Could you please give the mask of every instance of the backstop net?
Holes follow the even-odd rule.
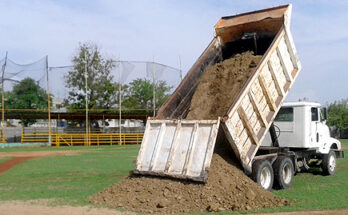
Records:
[[[48,67],[47,56],[37,61],[29,64],[19,64],[8,58],[0,60],[2,92],[1,108],[2,118],[1,142],[36,142],[49,143],[53,145],[86,145],[140,143],[147,117],[154,116],[160,107],[173,92],[181,81],[181,73],[179,69],[155,62],[139,61],[112,61],[107,70],[88,65],[80,67],[74,66],[66,66]]]
[[[6,57],[6,58],[1,61],[1,86],[2,90],[1,95],[2,96],[1,107],[2,118],[1,121],[1,142],[13,142],[26,141],[20,138],[26,127],[36,128],[42,130],[43,135],[36,139],[44,142],[48,141],[49,127],[49,108],[50,102],[48,90],[48,78],[47,73],[48,69],[47,56],[32,63],[26,64],[19,64]]]

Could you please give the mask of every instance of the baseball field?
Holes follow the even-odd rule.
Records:
[[[11,207],[30,211],[31,206],[37,211],[37,207],[45,207],[41,210],[52,210],[58,213],[47,212],[47,214],[59,214],[60,209],[68,207],[85,210],[94,214],[96,210],[107,210],[104,214],[117,214],[125,212],[110,208],[106,209],[89,202],[90,197],[107,187],[124,179],[134,167],[139,145],[128,145],[124,146],[80,147],[42,148],[11,148],[1,149],[0,156],[0,208],[11,209]],[[254,211],[248,211],[248,213],[255,213],[301,211],[334,210],[347,213],[348,201],[348,158],[339,159],[336,174],[332,176],[321,176],[319,169],[306,173],[299,173],[294,179],[293,186],[289,189],[277,191],[272,191],[275,195],[285,198],[291,202],[291,206],[277,207]],[[341,140],[345,153],[348,154],[348,140]],[[224,214],[234,213],[232,212],[220,212]],[[77,210],[76,214],[82,213]]]

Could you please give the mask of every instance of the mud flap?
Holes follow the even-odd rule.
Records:
[[[206,182],[214,149],[220,123],[220,119],[216,120],[148,120],[140,150],[137,158],[136,167],[134,171],[135,174],[152,175],[162,176],[183,179],[187,179],[202,182]]]

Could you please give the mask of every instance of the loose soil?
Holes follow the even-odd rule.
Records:
[[[90,201],[94,203],[133,211],[153,213],[203,212],[204,211],[221,211],[230,210],[235,211],[257,209],[268,207],[289,205],[288,201],[274,196],[273,194],[263,189],[244,174],[238,165],[238,161],[233,160],[233,153],[229,145],[222,135],[219,135],[212,160],[207,182],[206,184],[201,184],[185,181],[162,178],[139,176],[131,176],[124,180],[107,188],[99,193],[91,197]],[[237,97],[240,90],[245,84],[259,62],[262,56],[254,56],[252,52],[246,52],[241,54],[236,55],[232,58],[207,68],[201,80],[193,97],[187,119],[216,119],[220,116],[224,116]]]
[[[246,176],[240,169],[236,161],[231,158],[231,151],[224,149],[224,144],[219,143],[213,156],[210,170],[206,184],[162,178],[142,176],[130,176],[124,180],[107,188],[90,198],[91,202],[97,204],[115,208],[121,208],[132,211],[151,213],[170,213],[189,212],[220,211],[231,210],[235,211],[257,209],[268,207],[289,205],[288,201],[274,196],[273,194],[263,189]]]
[[[204,73],[191,101],[191,105],[186,119],[217,119],[217,117],[226,115],[228,110],[235,101],[240,91],[243,87],[250,76],[251,76],[262,57],[253,55],[253,52],[244,52],[244,53],[235,55],[234,57],[223,61],[223,62],[208,67]]]

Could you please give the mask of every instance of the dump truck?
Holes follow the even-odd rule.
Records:
[[[232,149],[235,157],[239,160],[244,172],[264,188],[268,190],[277,185],[281,188],[290,187],[295,173],[313,165],[321,165],[327,174],[334,174],[336,157],[343,157],[339,141],[331,138],[327,128],[318,119],[311,124],[309,117],[313,115],[312,108],[316,108],[316,114],[319,114],[319,106],[315,104],[288,104],[281,109],[283,103],[301,70],[301,66],[290,30],[291,4],[282,6],[221,18],[215,26],[215,33],[214,38],[195,63],[171,96],[162,106],[156,116],[147,120],[145,131],[134,172],[137,174],[161,176],[202,182],[206,182],[218,133],[222,130]],[[262,57],[255,70],[238,93],[238,97],[234,101],[227,112],[213,120],[202,119],[186,120],[192,98],[205,71],[208,67],[245,51],[252,51]],[[280,109],[282,113],[291,107],[297,121],[278,121],[283,115],[275,119]],[[315,126],[320,126],[324,129],[313,130]],[[299,110],[308,111],[301,115]],[[325,145],[325,151],[318,143]],[[284,132],[297,133],[283,135]],[[319,133],[314,135],[310,132]]]

